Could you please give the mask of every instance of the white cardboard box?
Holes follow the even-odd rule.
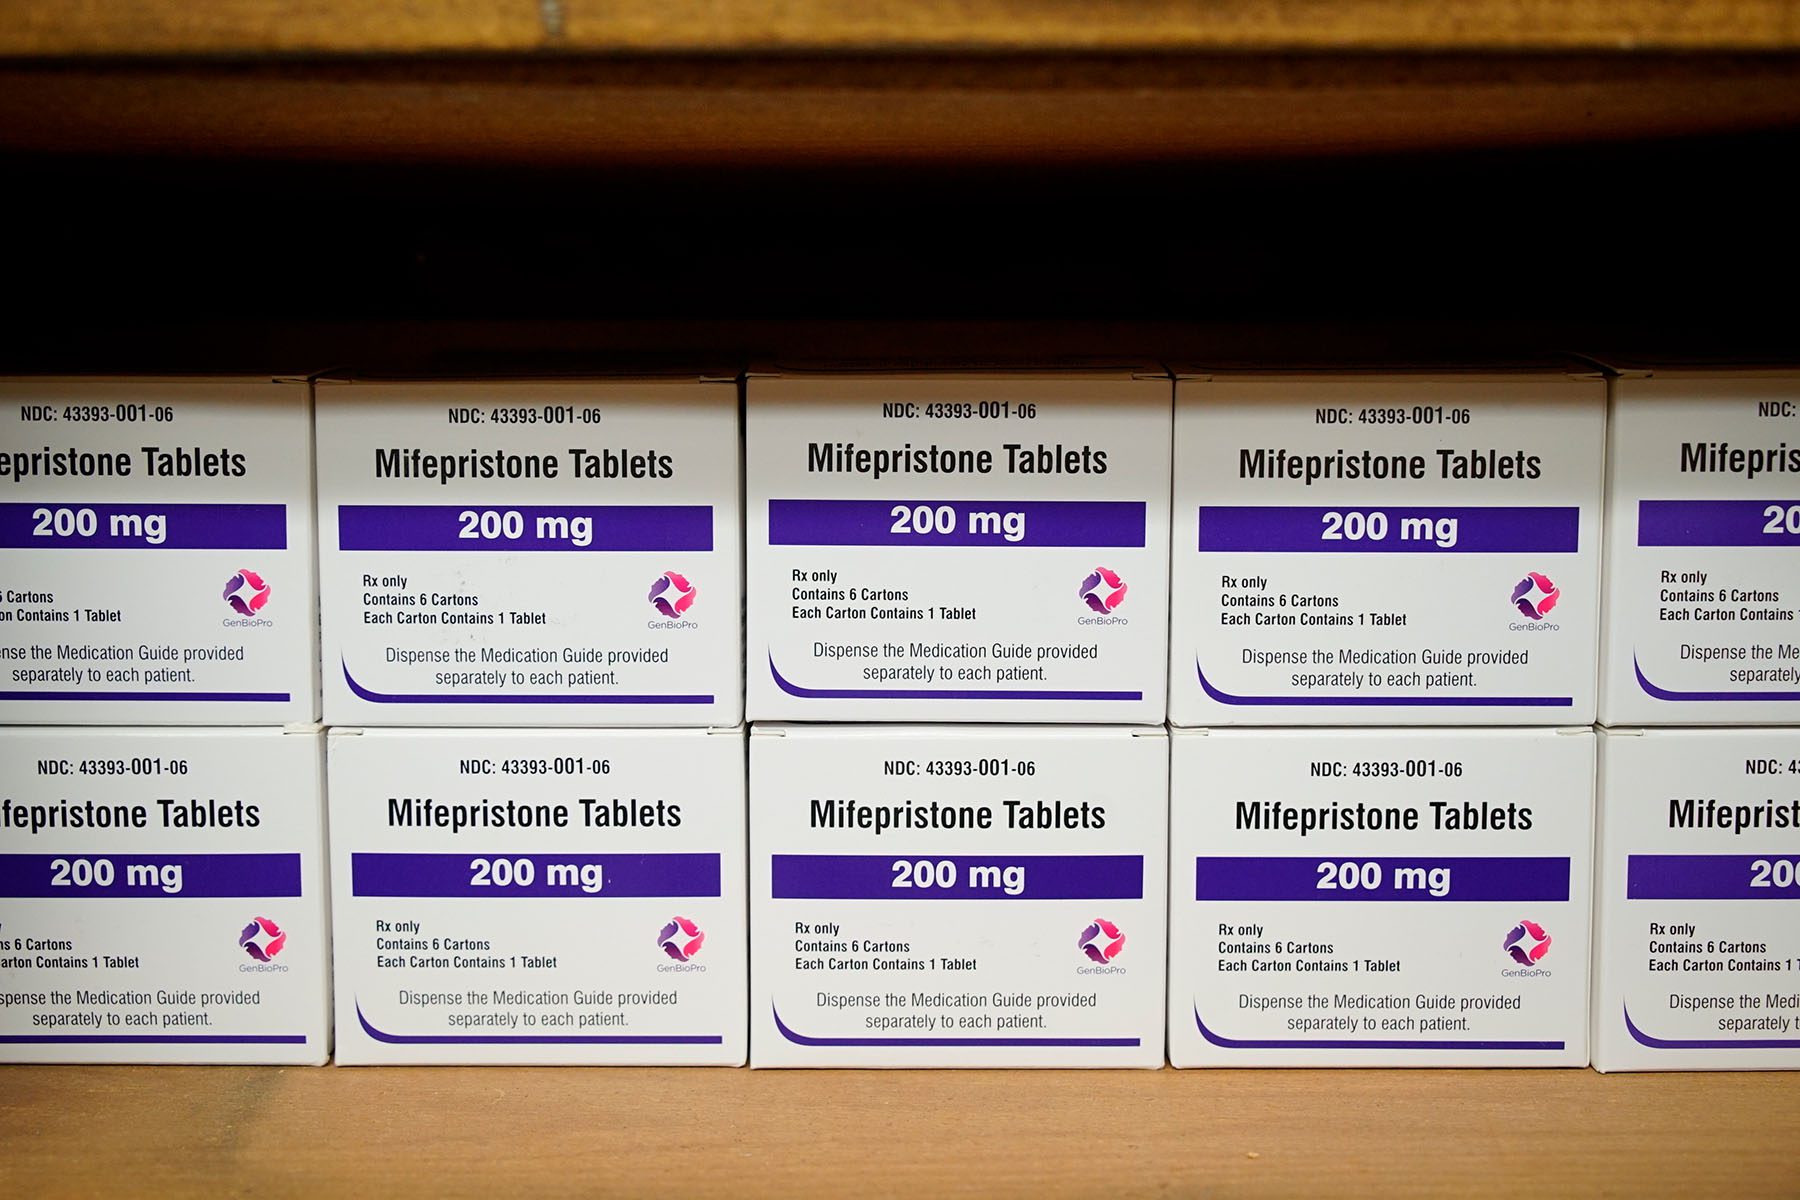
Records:
[[[1602,733],[1594,970],[1593,1061],[1599,1071],[1800,1068],[1800,729],[1609,731]]]
[[[557,382],[325,382],[317,385],[325,717],[333,725],[736,725],[742,714],[740,444],[735,383],[664,380]]]
[[[1182,379],[1177,386],[1170,719],[1176,726],[1582,724],[1594,719],[1597,660],[1604,383],[1560,375],[1460,376],[1246,376]]]
[[[742,1065],[746,1047],[745,774],[743,729],[722,730],[333,730],[328,749],[340,1064],[463,1063]]]
[[[1161,722],[1166,698],[1170,381],[1165,377],[1073,373],[1054,375],[753,375],[746,388],[748,708],[754,719],[839,720]]]
[[[1070,727],[758,725],[751,736],[752,1067],[1159,1067],[1163,1064],[1168,738],[1160,728]]]
[[[13,379],[0,382],[0,576],[0,723],[274,725],[314,720],[318,703],[310,411],[305,383],[241,379]]]
[[[1482,730],[1179,730],[1172,737],[1170,1059],[1175,1066],[1586,1066],[1595,739],[1589,729]]]
[[[0,1062],[323,1063],[330,1052],[327,895],[321,803],[321,735],[315,726],[288,729],[0,728]]]
[[[1600,707],[1600,721],[1608,725],[1800,723],[1800,376],[1659,374],[1655,377],[1614,379],[1610,428],[1606,631]]]

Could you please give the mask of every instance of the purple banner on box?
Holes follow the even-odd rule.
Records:
[[[1570,861],[1564,857],[1531,857],[1359,858],[1329,857],[1200,857],[1195,860],[1195,900],[1200,901],[1447,902],[1562,902],[1570,898]]]
[[[351,853],[352,895],[375,897],[481,898],[486,899],[716,897],[721,895],[721,860],[717,853],[559,854],[497,852],[421,853],[370,853]]]
[[[769,503],[769,541],[771,545],[949,546],[1134,548],[1146,545],[1146,505],[1136,501],[883,500],[771,499]]]
[[[1794,878],[1794,870],[1800,870],[1800,850],[1790,854],[1760,855],[1629,855],[1627,873],[1627,899],[1744,900],[1779,900],[1800,901],[1800,882]]]
[[[338,509],[339,549],[350,551],[527,552],[710,551],[713,547],[713,511],[709,505],[503,506],[432,505],[341,505]]]
[[[0,549],[280,550],[287,548],[287,518],[284,504],[120,504],[67,502],[63,503],[0,503]]]
[[[0,897],[42,899],[183,899],[298,897],[302,895],[300,854],[296,853],[235,854],[136,854],[70,853],[66,854],[0,854]]]
[[[1680,547],[1732,546],[1800,547],[1800,500],[1641,500],[1638,509],[1637,545]]]
[[[774,899],[998,900],[1140,899],[1143,894],[1143,857],[1134,855],[951,856],[893,853],[880,855],[773,854],[770,893]]]
[[[1575,507],[1396,507],[1204,506],[1199,509],[1198,551],[1208,553],[1344,553],[1367,554],[1412,553],[1574,553],[1579,547],[1579,509]]]

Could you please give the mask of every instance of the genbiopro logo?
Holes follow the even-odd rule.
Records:
[[[1503,943],[1503,950],[1519,965],[1529,967],[1537,965],[1550,951],[1552,939],[1543,926],[1529,919],[1522,919],[1508,933]]]
[[[1530,572],[1515,585],[1511,597],[1512,602],[1519,612],[1531,621],[1544,621],[1560,600],[1561,593],[1556,584],[1547,576],[1537,572]]]
[[[1078,947],[1084,955],[1095,963],[1103,965],[1110,964],[1124,950],[1126,937],[1117,925],[1105,918],[1095,918],[1082,932],[1078,939]]]
[[[653,582],[647,598],[661,615],[671,620],[684,616],[693,606],[697,598],[697,589],[686,576],[674,571],[666,571]]]
[[[696,923],[685,917],[677,915],[664,925],[658,933],[658,945],[668,957],[677,962],[688,962],[698,954],[704,944],[705,934]]]
[[[273,920],[258,916],[246,925],[238,936],[238,943],[251,958],[261,963],[268,963],[281,953],[287,942],[287,935]]]
[[[1079,595],[1088,608],[1099,614],[1109,614],[1118,608],[1125,600],[1128,588],[1119,574],[1105,566],[1098,566],[1083,581],[1079,590]]]
[[[238,571],[228,580],[224,588],[223,597],[233,610],[242,616],[249,617],[261,611],[268,604],[271,594],[271,587],[257,571],[246,568]]]

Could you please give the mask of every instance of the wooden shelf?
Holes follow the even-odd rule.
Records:
[[[1600,1076],[1586,1071],[940,1072],[780,1072],[600,1069],[0,1067],[0,1191],[13,1196],[101,1193],[437,1196],[580,1192],[584,1194],[1018,1196],[1181,1194],[1791,1196],[1800,1190],[1800,1076],[1776,1074]]]
[[[167,155],[216,159],[631,167],[686,165],[716,169],[831,164],[1116,164],[1336,157],[1405,151],[1556,145],[1790,128],[1800,123],[1800,72],[1792,55],[1350,55],[929,57],[724,59],[338,59],[300,62],[130,61],[0,61],[0,153]]]
[[[1771,50],[1800,46],[1800,11],[1788,0],[1718,0],[1693,4],[1656,0],[1368,0],[1275,4],[1254,0],[1146,0],[1130,4],[1071,4],[1055,0],[729,0],[443,0],[428,4],[371,5],[352,0],[219,0],[199,6],[152,0],[23,0],[10,4],[0,34],[0,55],[184,55],[498,53],[532,52],[757,54],[770,52],[885,53],[902,50],[1185,53],[1214,51]]]
[[[1800,4],[1792,0],[1447,0],[1305,0],[1155,0],[1115,5],[1025,0],[455,0],[401,6],[342,0],[219,0],[201,5],[154,0],[16,0],[0,24],[0,152],[188,155],[196,157],[546,165],[750,165],[840,163],[1123,163],[1358,154],[1451,148],[1563,144],[1793,127],[1800,122]]]

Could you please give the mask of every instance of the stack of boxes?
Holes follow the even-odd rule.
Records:
[[[1610,431],[1606,638],[1600,702],[1600,807],[1596,878],[1593,1063],[1600,1070],[1800,1068],[1800,743],[1800,432],[1800,392],[1792,375],[1661,373],[1614,379]]]
[[[0,656],[0,788],[0,1041],[6,1060],[324,1063],[330,1051],[327,893],[320,786],[310,406],[305,381],[19,381],[0,383]]]
[[[321,576],[335,937],[337,1058],[342,1063],[741,1064],[745,1059],[744,742],[741,701],[739,422],[735,379],[455,384],[330,379],[317,384]]]
[[[751,733],[751,1065],[768,1067],[1010,1066],[1157,1067],[1163,1063],[1168,745],[1164,734],[1171,397],[1168,377],[1120,372],[1046,377],[780,375],[747,382],[748,694]]]
[[[1187,1066],[1594,1065],[1603,1070],[1800,1067],[1800,736],[1800,407],[1792,374],[1181,375],[1141,372],[845,374],[799,370],[731,377],[465,383],[362,380],[0,381],[0,1056],[14,1061],[323,1062],[368,1063],[1159,1067]]]
[[[1559,376],[1424,378],[1218,377],[1181,380],[1177,416],[1171,715],[1173,736],[1170,1057],[1175,1066],[1580,1065],[1586,1064],[1589,914],[1605,383]]]

